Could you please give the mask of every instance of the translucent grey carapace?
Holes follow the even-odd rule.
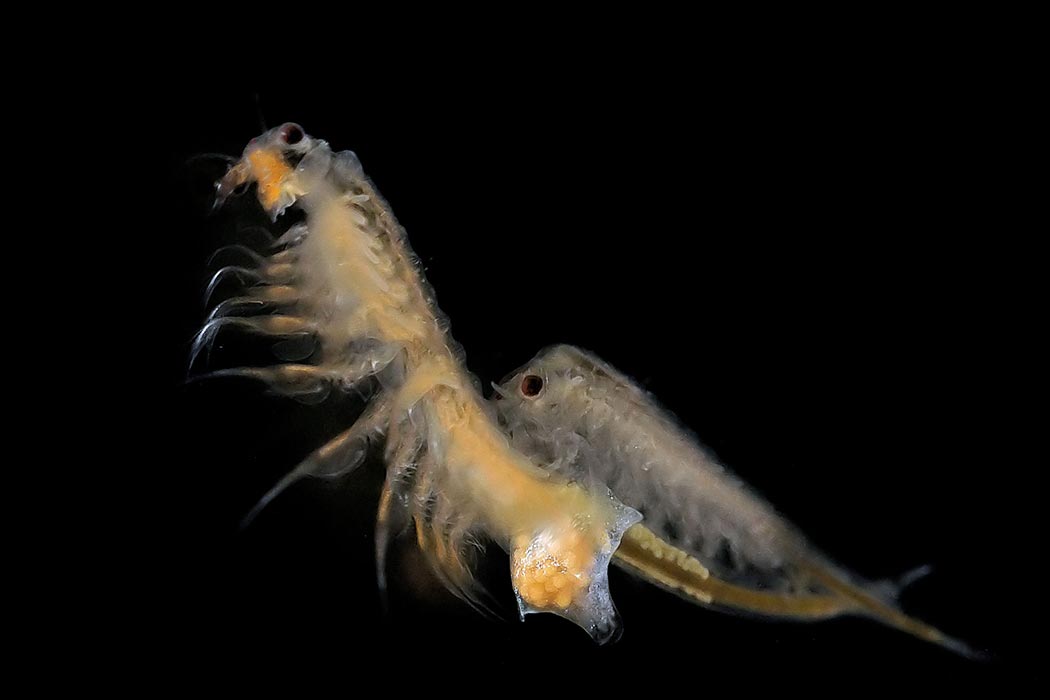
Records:
[[[494,404],[513,446],[550,471],[598,491],[608,488],[620,501],[644,514],[643,523],[627,532],[617,553],[618,561],[631,570],[708,606],[773,616],[818,619],[844,614],[865,615],[965,654],[972,653],[965,645],[902,613],[895,602],[898,589],[890,584],[871,584],[833,564],[767,502],[718,462],[680,422],[640,386],[593,354],[566,344],[548,347],[497,386]]]
[[[723,576],[765,575],[764,586],[789,588],[792,583],[783,576],[782,564],[806,543],[766,502],[726,469],[675,418],[635,383],[594,355],[569,345],[555,345],[541,352],[530,363],[504,380],[497,409],[514,446],[574,480],[607,484],[621,500],[642,512],[647,526],[696,555],[705,566]]]

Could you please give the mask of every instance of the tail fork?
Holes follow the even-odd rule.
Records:
[[[934,627],[904,613],[895,604],[887,602],[818,564],[811,564],[806,567],[806,572],[813,580],[837,595],[856,604],[855,614],[871,618],[923,640],[936,644],[968,658],[979,660],[987,660],[987,656],[961,641],[946,634]]]

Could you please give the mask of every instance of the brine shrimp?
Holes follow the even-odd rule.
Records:
[[[472,561],[481,544],[492,541],[510,554],[511,580],[521,613],[550,612],[575,622],[599,642],[612,639],[618,624],[607,581],[607,565],[625,530],[642,518],[637,511],[620,503],[608,490],[586,489],[537,466],[531,459],[512,448],[464,362],[400,225],[351,151],[333,152],[325,141],[311,137],[295,124],[285,124],[253,139],[217,185],[217,204],[253,185],[262,208],[276,221],[288,209],[297,209],[304,219],[281,236],[268,256],[245,255],[254,266],[223,268],[211,282],[233,277],[253,284],[240,296],[221,302],[211,313],[193,344],[193,358],[209,348],[218,334],[232,329],[281,340],[276,349],[282,364],[224,369],[212,374],[260,379],[278,393],[314,401],[330,392],[373,387],[368,407],[353,425],[308,457],[264,497],[254,513],[300,477],[346,474],[361,463],[372,445],[382,450],[387,471],[377,515],[376,550],[379,587],[385,586],[384,559],[388,545],[403,523],[413,530],[419,547],[447,587],[470,603],[482,605],[480,586],[472,574]]]
[[[844,615],[864,615],[964,654],[973,654],[964,644],[901,612],[892,589],[868,583],[830,562],[768,504],[715,460],[672,416],[629,379],[594,356],[567,345],[548,349],[497,387],[499,401],[485,401],[454,340],[405,233],[351,151],[336,152],[295,124],[284,124],[252,140],[217,185],[217,205],[253,187],[261,208],[277,222],[288,209],[301,216],[264,254],[236,244],[225,251],[242,263],[221,268],[208,286],[209,294],[227,279],[249,284],[241,294],[217,303],[192,344],[191,366],[198,366],[220,333],[237,331],[276,340],[277,365],[219,369],[210,376],[237,376],[263,381],[272,391],[311,402],[334,392],[365,392],[370,402],[352,425],[308,456],[260,500],[248,521],[298,478],[348,474],[372,451],[380,452],[387,470],[375,520],[376,573],[381,592],[385,589],[385,554],[394,536],[409,530],[431,567],[448,589],[476,607],[484,607],[483,592],[473,573],[474,560],[485,543],[495,544],[509,554],[511,582],[521,615],[548,611],[576,623],[600,643],[614,638],[620,624],[607,582],[609,562],[705,606],[808,621]]]
[[[570,481],[610,489],[619,501],[643,514],[644,521],[627,530],[615,555],[615,562],[631,572],[704,606],[777,618],[815,620],[847,615],[865,616],[970,657],[980,656],[965,644],[902,612],[896,601],[899,590],[926,570],[920,568],[896,584],[870,583],[832,563],[770,505],[720,463],[677,420],[640,386],[593,354],[567,344],[547,348],[496,386],[495,404],[513,447],[530,456],[536,464]]]

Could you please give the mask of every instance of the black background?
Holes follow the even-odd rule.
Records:
[[[1002,549],[1018,535],[1004,497],[1023,464],[1006,460],[991,428],[1011,354],[998,339],[1011,324],[1014,253],[1004,241],[1000,121],[995,121],[996,82],[975,63],[950,64],[930,56],[890,62],[885,54],[865,61],[771,60],[699,68],[685,55],[669,64],[581,59],[570,68],[491,68],[477,55],[461,64],[379,75],[368,68],[314,83],[305,75],[271,83],[250,74],[211,85],[204,74],[180,76],[144,97],[139,125],[154,136],[145,154],[167,177],[149,182],[148,315],[141,316],[149,363],[162,381],[138,389],[152,409],[141,438],[159,446],[132,496],[147,526],[126,525],[142,542],[130,557],[152,562],[136,603],[137,644],[181,679],[214,672],[263,681],[278,668],[338,682],[371,674],[390,680],[417,678],[449,689],[491,672],[510,687],[576,676],[608,689],[625,676],[740,685],[763,681],[789,688],[1015,677],[1027,602],[1014,592],[1029,564]],[[549,615],[517,622],[503,556],[495,546],[486,570],[506,620],[488,621],[441,592],[406,543],[393,558],[391,610],[382,611],[374,580],[371,531],[382,470],[374,461],[340,484],[304,483],[287,492],[243,534],[236,525],[258,497],[300,458],[348,425],[361,406],[351,399],[307,407],[238,382],[184,384],[190,339],[206,313],[200,302],[210,250],[237,239],[239,208],[209,216],[210,187],[224,166],[200,153],[237,154],[259,130],[259,106],[268,126],[294,120],[338,150],[352,148],[405,227],[473,371],[488,385],[550,343],[567,342],[590,349],[639,380],[721,457],[835,559],[874,580],[929,563],[935,571],[904,594],[904,609],[993,655],[989,663],[971,662],[868,621],[848,619],[806,625],[752,620],[709,612],[613,571],[611,586],[625,626],[619,643],[596,648],[582,631]],[[216,364],[236,359],[240,343],[230,337],[215,351]]]

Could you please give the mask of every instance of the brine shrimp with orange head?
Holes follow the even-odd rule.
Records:
[[[223,369],[212,374],[260,379],[278,393],[310,400],[331,392],[371,387],[370,403],[355,423],[308,457],[265,496],[249,518],[291,483],[302,477],[345,474],[360,464],[371,446],[382,450],[387,470],[376,525],[377,572],[384,587],[384,557],[390,538],[404,526],[414,529],[417,543],[445,584],[464,599],[478,604],[480,591],[470,567],[479,543],[494,542],[510,554],[512,584],[522,613],[548,611],[575,622],[600,642],[612,638],[618,621],[608,588],[607,566],[625,530],[642,517],[607,491],[588,489],[541,468],[511,446],[463,363],[463,353],[447,333],[447,323],[397,220],[350,151],[333,152],[325,141],[311,137],[295,124],[286,124],[253,139],[217,186],[217,203],[253,184],[262,208],[276,221],[288,209],[297,209],[304,219],[281,236],[267,256],[255,256],[255,268],[223,268],[216,278],[237,277],[253,282],[242,295],[222,302],[211,313],[193,345],[193,358],[209,347],[219,333],[234,329],[281,340],[275,348],[284,362],[272,366]]]

